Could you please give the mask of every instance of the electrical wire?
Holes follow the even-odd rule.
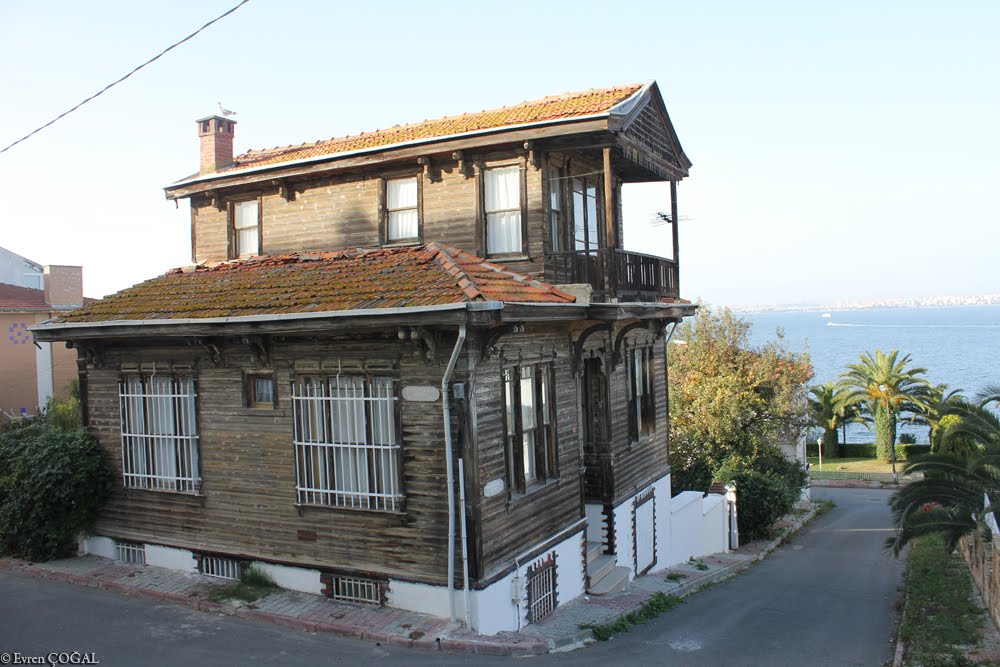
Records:
[[[194,32],[168,47],[150,59],[133,69],[123,76],[77,104],[31,132],[0,150],[3,153],[48,127],[104,93],[113,87],[127,79],[148,65],[154,62],[173,49],[190,40],[215,23],[231,14],[251,0],[241,0],[238,4],[219,16],[205,24]]]

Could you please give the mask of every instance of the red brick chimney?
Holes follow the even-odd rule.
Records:
[[[200,174],[209,174],[233,165],[233,150],[234,128],[236,122],[229,119],[214,115],[197,120],[200,142]]]

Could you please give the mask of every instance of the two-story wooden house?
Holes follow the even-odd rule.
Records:
[[[197,121],[201,145],[201,171],[166,187],[167,198],[190,200],[193,266],[155,278],[34,329],[39,340],[65,340],[78,350],[87,426],[112,456],[122,482],[86,545],[90,552],[225,575],[252,561],[287,587],[325,593],[338,600],[384,604],[460,618],[482,633],[519,628],[585,591],[610,591],[669,558],[669,476],[665,349],[668,333],[694,307],[679,298],[676,185],[689,169],[655,82],[558,96],[496,109],[324,141],[233,155],[234,121],[217,115]],[[669,181],[673,243],[664,257],[623,251],[622,184]]]

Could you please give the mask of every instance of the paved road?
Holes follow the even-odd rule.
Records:
[[[833,498],[839,507],[804,530],[795,540],[746,573],[691,598],[681,607],[608,643],[597,644],[578,651],[529,659],[532,664],[603,665],[613,664],[708,665],[881,665],[891,656],[890,633],[902,565],[882,554],[881,544],[888,532],[887,492],[870,490],[816,489],[813,496]],[[432,664],[511,664],[511,660],[415,651],[319,634],[308,634],[236,618],[215,616],[172,605],[59,582],[36,580],[0,572],[0,651],[42,656],[53,651],[95,652],[102,665],[199,666],[227,665]]]

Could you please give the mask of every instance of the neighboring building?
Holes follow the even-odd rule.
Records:
[[[191,200],[193,266],[176,270],[34,329],[42,340],[69,340],[79,351],[86,421],[113,459],[123,482],[101,515],[89,552],[219,574],[255,561],[287,588],[326,593],[335,599],[380,604],[463,618],[481,632],[516,629],[580,594],[616,589],[641,572],[725,547],[723,522],[694,545],[672,533],[665,351],[666,333],[695,307],[679,298],[676,225],[669,259],[622,250],[621,185],[629,182],[670,181],[670,221],[677,221],[676,184],[689,170],[655,83],[572,94],[328,141],[233,155],[234,121],[215,116],[199,120],[201,172],[166,187],[167,198]],[[702,521],[702,505],[685,500],[685,528]]]
[[[28,328],[84,304],[81,267],[67,266],[42,266],[0,248],[0,279],[19,280],[16,284],[0,283],[0,347],[4,351],[0,355],[0,423],[16,418],[35,414],[52,396],[65,397],[70,383],[77,377],[76,352],[63,345],[46,342],[36,343]]]

